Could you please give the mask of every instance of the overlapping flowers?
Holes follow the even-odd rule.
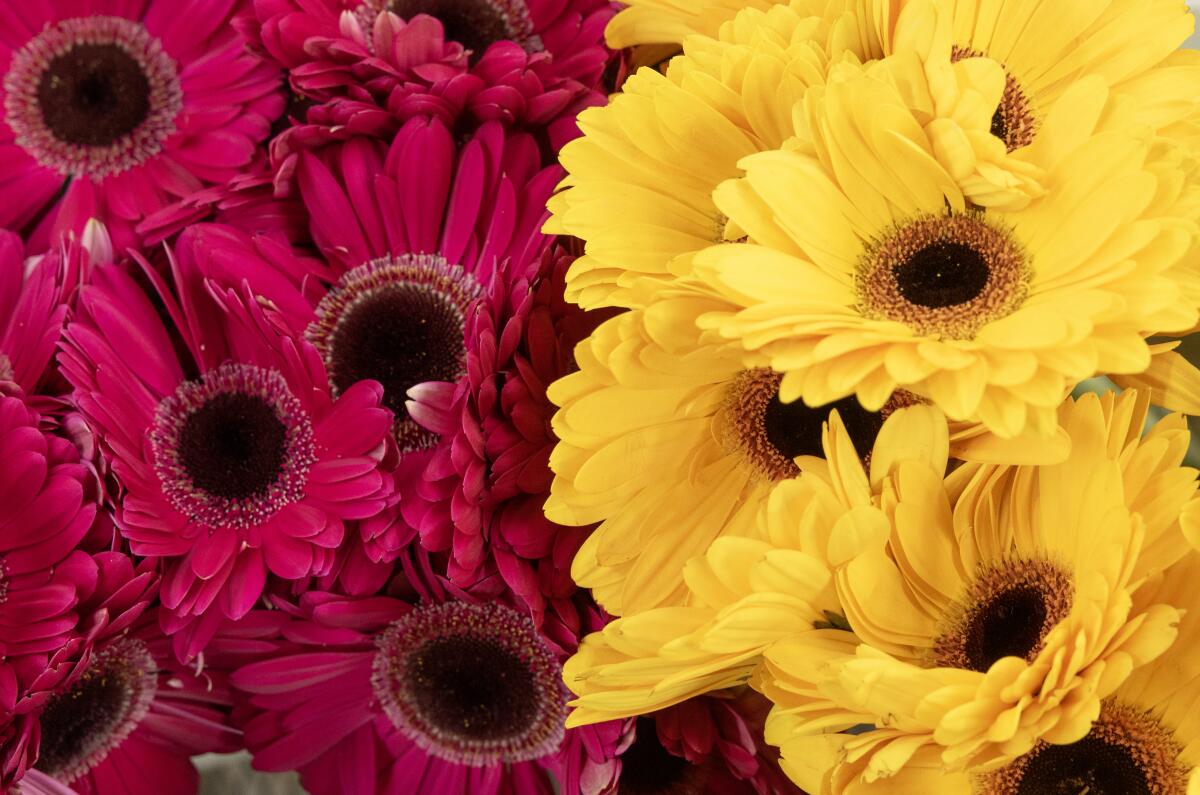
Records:
[[[402,0],[42,1],[0,6],[0,226],[0,641],[0,792],[64,794],[196,792],[195,755],[246,748],[260,771],[294,771],[313,795],[564,793],[585,795],[1140,792],[1185,795],[1198,787],[1200,508],[1185,415],[1200,413],[1200,374],[1177,349],[1200,323],[1200,60],[1181,47],[1195,23],[1180,0]]]

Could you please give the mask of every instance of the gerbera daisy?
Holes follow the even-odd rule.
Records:
[[[873,138],[882,122],[862,80],[830,85],[820,98],[810,96],[809,112],[824,118],[814,155],[792,150],[761,153],[742,160],[747,176],[720,186],[716,204],[757,243],[714,246],[695,256],[695,272],[736,309],[711,312],[700,324],[742,344],[783,375],[781,399],[818,405],[855,394],[867,409],[880,408],[898,386],[929,398],[955,420],[977,419],[998,435],[1010,437],[1028,428],[1047,429],[1066,390],[1097,372],[1139,372],[1150,364],[1147,334],[1191,329],[1197,318],[1196,274],[1187,265],[1195,225],[1190,201],[1179,201],[1179,176],[1159,168],[1151,140],[1115,131],[1092,133],[1085,112],[1102,86],[1095,77],[1058,101],[1046,118],[1037,143],[1021,153],[1046,171],[1046,183],[1060,187],[1026,208],[1012,211],[974,206],[915,131]],[[802,182],[812,200],[797,205],[793,186]],[[842,162],[854,162],[854,174],[841,168]]]
[[[580,782],[598,775],[596,749],[607,763],[615,753],[616,733],[608,732],[606,749],[584,748],[606,736],[598,733],[564,732],[565,695],[560,678],[560,659],[567,652],[537,630],[528,615],[514,608],[511,596],[480,603],[462,594],[457,599],[434,580],[407,567],[404,588],[412,598],[373,597],[355,600],[315,591],[304,594],[296,605],[277,604],[293,616],[270,658],[244,666],[233,674],[233,685],[248,695],[243,731],[257,768],[265,770],[298,769],[307,790],[313,793],[404,793],[418,791],[471,795],[507,792],[552,793],[551,770],[566,792],[583,792]]]
[[[566,667],[565,680],[580,697],[568,725],[618,717],[749,680],[778,705],[766,731],[800,767],[807,747],[816,752],[832,742],[822,733],[879,723],[881,733],[855,740],[849,760],[870,780],[891,775],[918,748],[952,769],[991,763],[1025,753],[1035,741],[1068,742],[1086,731],[1103,698],[1137,665],[1152,659],[1172,642],[1178,606],[1137,601],[1133,593],[1145,577],[1181,559],[1200,512],[1194,471],[1177,465],[1187,449],[1187,434],[1178,416],[1142,439],[1146,398],[1129,393],[1119,398],[1087,396],[1063,407],[1063,425],[1072,437],[1072,456],[1060,464],[1022,467],[966,466],[943,484],[945,433],[929,407],[907,408],[888,421],[924,428],[926,441],[889,454],[877,444],[869,478],[840,422],[833,422],[825,443],[830,462],[777,489],[765,517],[764,540],[724,538],[687,568],[691,606],[658,609],[617,621],[586,641]],[[871,481],[884,487],[874,498]]]
[[[354,386],[361,378],[373,378],[383,385],[383,404],[395,413],[393,433],[403,456],[394,477],[400,492],[418,487],[440,436],[409,416],[409,391],[428,381],[452,384],[467,375],[468,353],[482,351],[483,340],[467,331],[479,301],[508,301],[508,286],[492,282],[534,271],[551,240],[538,232],[545,215],[544,204],[560,171],[541,167],[537,145],[529,134],[505,134],[499,123],[488,123],[457,149],[450,131],[437,120],[413,119],[392,142],[362,137],[300,156],[295,178],[311,218],[311,233],[324,259],[303,255],[265,237],[251,238],[226,227],[204,226],[186,233],[179,246],[207,277],[230,287],[247,282],[253,292],[270,300],[292,328],[307,337],[324,361],[335,395]],[[453,539],[449,511],[432,512],[427,499],[404,502],[404,520],[395,510],[379,513],[361,525],[375,559],[393,557],[418,529],[429,548],[448,549]],[[420,401],[431,410],[449,409],[454,389],[423,389]]]
[[[240,745],[239,733],[227,725],[230,697],[225,673],[177,663],[171,650],[171,640],[160,631],[156,614],[149,612],[132,628],[95,645],[86,661],[79,663],[65,680],[46,693],[45,700],[36,711],[39,739],[36,768],[69,785],[81,795],[104,795],[121,792],[137,795],[197,790],[200,777],[190,758],[198,754],[235,751]]]
[[[382,469],[390,461],[390,414],[380,403],[383,394],[377,382],[357,383],[334,395],[317,349],[275,326],[252,299],[211,287],[188,257],[171,258],[172,285],[142,260],[142,274],[152,285],[174,327],[168,329],[135,279],[116,265],[96,270],[92,284],[85,288],[60,361],[80,408],[111,455],[113,471],[127,493],[116,511],[116,521],[134,553],[163,563],[164,629],[195,633],[186,646],[186,655],[196,654],[224,619],[243,616],[261,595],[267,573],[290,580],[326,572],[344,535],[344,521],[374,514],[386,504],[392,493],[392,479]]]
[[[80,230],[91,216],[105,222],[120,248],[135,242],[133,226],[146,215],[207,184],[224,182],[261,155],[258,148],[283,106],[278,69],[248,52],[229,22],[244,3],[215,3],[208,0],[102,0],[82,6],[68,0],[41,0],[0,10],[0,63],[4,117],[0,127],[0,161],[5,165],[0,191],[0,226],[21,230],[36,250],[52,244],[51,233]]]
[[[577,132],[572,119],[581,108],[602,103],[601,77],[615,54],[603,47],[602,31],[613,10],[607,0],[387,0],[296,2],[292,0],[257,0],[258,24],[246,24],[245,35],[288,68],[292,84],[299,94],[318,101],[343,99],[374,104],[406,120],[414,107],[443,100],[469,112],[475,123],[498,118],[546,134],[554,151]]]
[[[768,665],[758,684],[779,706],[768,736],[792,759],[825,742],[815,736],[825,729],[874,722],[885,728],[880,736],[863,735],[845,761],[856,778],[866,782],[889,777],[905,764],[903,754],[922,747],[951,770],[994,765],[1027,752],[1038,742],[1072,743],[1086,734],[1102,705],[1133,669],[1152,660],[1172,643],[1183,604],[1143,598],[1137,587],[1188,554],[1181,529],[1194,530],[1197,513],[1195,471],[1177,466],[1187,447],[1187,432],[1178,416],[1140,439],[1146,413],[1145,398],[1128,392],[1119,398],[1088,395],[1063,407],[1063,423],[1072,437],[1072,454],[1064,464],[1041,467],[983,467],[949,478],[945,492],[934,473],[916,462],[903,462],[895,471],[883,507],[890,515],[890,539],[860,533],[857,552],[837,572],[837,589],[849,632],[799,635],[766,651]]]
[[[1197,754],[1198,731],[1195,720],[1200,701],[1200,671],[1194,651],[1200,643],[1200,604],[1194,584],[1200,573],[1200,558],[1194,553],[1138,592],[1139,601],[1178,604],[1183,610],[1177,641],[1161,658],[1135,671],[1126,682],[1102,703],[1099,716],[1085,736],[1067,745],[1038,742],[1030,752],[1005,767],[973,777],[968,786],[959,786],[946,792],[980,795],[1015,795],[1020,792],[1086,790],[1090,792],[1149,792],[1179,795],[1194,790],[1200,782],[1200,758]]]
[[[913,396],[898,392],[879,412],[868,412],[852,399],[814,409],[780,400],[780,376],[764,368],[746,368],[739,350],[708,340],[695,329],[695,318],[718,304],[703,298],[659,300],[647,310],[635,310],[604,322],[575,352],[581,370],[551,385],[548,396],[561,408],[554,418],[554,430],[561,441],[549,461],[556,475],[546,507],[548,517],[567,526],[603,522],[584,544],[572,566],[573,575],[611,614],[622,615],[684,600],[684,564],[722,536],[755,536],[758,517],[776,487],[800,474],[796,456],[822,456],[821,427],[834,409],[839,411],[860,456],[869,456],[886,419],[895,409],[918,401]],[[951,430],[955,457],[976,460],[1060,461],[1066,452],[1066,436],[1024,436],[1019,442],[1000,440],[975,425],[954,422]],[[909,442],[898,427],[886,443],[903,447]]]
[[[72,688],[95,660],[94,651],[121,637],[142,618],[156,592],[158,581],[152,562],[135,565],[131,559],[119,552],[102,552],[90,557],[91,577],[77,583],[78,604],[63,640],[51,650],[6,664],[2,671],[4,703],[0,716],[0,789],[20,780],[35,762],[46,768],[45,760],[59,753],[74,769],[56,773],[55,778],[75,778],[96,763],[111,747],[112,731],[119,731],[120,716],[112,714],[115,703],[73,713],[66,724],[44,726],[40,716],[65,688]],[[104,696],[105,687],[77,693],[81,701],[95,695]],[[112,687],[107,693],[119,699],[126,688]]]
[[[788,146],[811,147],[808,124],[826,132],[823,120],[792,111],[812,89],[830,79],[845,81],[858,72],[867,102],[898,128],[921,128],[921,145],[948,171],[972,200],[984,205],[1023,204],[1042,192],[1037,167],[1014,159],[991,133],[992,116],[1004,90],[1004,72],[997,63],[975,57],[951,63],[950,17],[925,4],[912,4],[896,25],[912,28],[935,18],[939,23],[922,38],[910,35],[894,57],[865,69],[858,62],[882,57],[889,32],[865,30],[853,1],[796,0],[764,11],[749,7],[721,30],[719,39],[693,37],[665,75],[647,68],[630,77],[609,106],[587,110],[579,119],[584,136],[563,148],[562,163],[569,173],[550,205],[553,216],[546,230],[580,237],[586,244],[585,254],[571,270],[568,297],[586,306],[606,305],[641,306],[648,300],[647,283],[668,283],[691,274],[690,256],[713,243],[744,238],[746,232],[715,205],[712,192],[723,180],[741,176],[739,162],[750,153],[777,149],[799,133],[802,140]]]

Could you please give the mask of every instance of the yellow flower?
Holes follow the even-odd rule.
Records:
[[[710,313],[700,323],[742,343],[760,361],[783,373],[782,398],[817,405],[855,394],[867,408],[878,408],[898,386],[930,399],[955,420],[978,420],[999,436],[1050,427],[1063,394],[1077,382],[1099,372],[1136,373],[1151,363],[1145,335],[1190,329],[1197,322],[1197,274],[1188,255],[1195,250],[1197,226],[1181,180],[1153,158],[1159,150],[1151,137],[1120,130],[1095,131],[1108,92],[1096,76],[1067,90],[1044,120],[1037,141],[1020,153],[1045,171],[1049,194],[1021,210],[976,207],[937,156],[926,134],[892,105],[880,112],[871,80],[832,84],[805,99],[814,117],[812,152],[780,151],[755,154],[741,161],[747,177],[722,184],[716,203],[756,243],[716,245],[694,256],[694,271],[735,309]]]
[[[629,78],[607,106],[585,110],[578,119],[583,136],[564,147],[560,160],[568,175],[548,205],[552,215],[545,231],[575,236],[586,242],[585,254],[575,262],[568,275],[567,298],[589,307],[605,305],[637,306],[645,300],[635,298],[630,289],[641,279],[671,280],[688,270],[679,258],[726,238],[725,220],[712,203],[712,191],[721,181],[738,175],[737,162],[747,154],[776,148],[792,135],[791,108],[811,85],[824,79],[833,51],[841,57],[872,58],[859,42],[858,23],[847,9],[852,0],[797,0],[793,6],[773,6],[768,13],[750,7],[723,29],[719,40],[698,37],[687,42],[684,55],[673,59],[665,75],[645,67]],[[624,14],[646,9],[634,6]]]
[[[1200,657],[1194,651],[1200,647],[1200,591],[1194,587],[1200,575],[1200,556],[1193,552],[1139,589],[1134,598],[1143,604],[1168,603],[1180,606],[1182,616],[1174,644],[1157,659],[1134,671],[1118,689],[1102,701],[1098,716],[1082,739],[1060,745],[1039,740],[1029,752],[1008,763],[987,770],[945,771],[932,744],[914,745],[912,738],[889,728],[856,736],[841,734],[795,737],[785,748],[782,766],[795,781],[813,794],[876,795],[903,793],[926,795],[1018,795],[1025,793],[1153,793],[1157,795],[1194,795],[1200,788]],[[865,761],[886,753],[899,763],[896,775],[867,782],[862,775]]]
[[[777,704],[767,728],[769,742],[780,745],[799,785],[814,787],[813,775],[840,794],[877,781],[884,792],[904,791],[894,775],[922,777],[941,767],[954,771],[995,768],[1043,743],[1072,743],[1086,735],[1102,706],[1134,669],[1156,658],[1174,640],[1181,602],[1144,596],[1138,587],[1190,553],[1182,538],[1197,522],[1196,471],[1177,466],[1188,446],[1182,417],[1167,418],[1143,438],[1146,398],[1128,392],[1120,397],[1090,395],[1064,405],[1061,422],[1072,438],[1071,456],[1062,464],[1034,467],[964,465],[945,481],[920,461],[900,461],[884,486],[880,508],[890,516],[888,537],[858,535],[857,549],[835,573],[838,600],[854,633],[844,632],[833,642],[812,632],[771,645],[755,685]],[[885,730],[831,741],[822,732],[871,723]],[[834,752],[836,762],[825,770],[812,761]]]
[[[850,420],[848,432],[838,412],[823,411],[790,426],[812,439],[827,414],[834,429],[820,447],[827,459],[803,455],[795,460],[802,475],[764,483],[753,493],[755,526],[711,538],[704,526],[691,525],[684,511],[723,484],[704,481],[673,487],[647,483],[648,503],[661,507],[665,521],[660,533],[671,533],[671,546],[688,543],[688,535],[702,529],[699,557],[680,555],[669,565],[681,567],[684,591],[672,598],[675,606],[657,608],[619,619],[585,640],[564,671],[568,686],[579,695],[571,725],[631,715],[667,706],[703,692],[746,682],[770,644],[821,626],[843,626],[844,620],[833,586],[833,564],[854,549],[851,540],[864,534],[887,535],[887,516],[874,505],[887,474],[898,460],[915,458],[945,461],[948,452],[995,461],[1020,457],[1062,460],[1066,447],[1064,436],[1047,445],[1043,440],[1029,439],[1017,444],[977,434],[977,429],[949,426],[939,411],[921,404],[897,409],[880,426],[851,403],[840,408]],[[712,441],[723,437],[722,424],[745,428],[744,419],[713,416],[708,430],[694,429],[697,451],[674,459],[662,457],[654,470],[662,481],[685,480],[692,470],[688,456],[731,456],[734,472],[752,472],[757,461],[780,461],[767,448],[723,450]],[[630,354],[653,366],[671,359],[630,348]],[[762,395],[753,393],[750,401],[721,402],[722,409],[751,407]],[[669,578],[675,570],[657,560],[657,577]],[[863,449],[869,450],[869,479],[859,458]],[[745,371],[721,387],[739,389]],[[690,503],[678,502],[684,488],[690,493]],[[749,434],[751,439],[773,433],[766,429]],[[640,496],[620,495],[623,501],[641,501]],[[628,389],[620,402],[628,412]],[[608,592],[601,587],[596,593],[603,601]],[[636,589],[626,588],[627,596],[640,596]],[[635,443],[619,449],[639,450]]]
[[[571,526],[602,522],[581,548],[571,568],[574,579],[614,615],[626,615],[659,606],[683,604],[686,596],[683,575],[685,561],[703,553],[718,537],[755,535],[760,514],[776,486],[799,475],[798,456],[822,456],[822,426],[833,409],[839,410],[855,449],[867,456],[890,413],[917,400],[900,392],[878,412],[867,412],[853,399],[812,410],[799,401],[784,405],[777,399],[780,376],[762,368],[745,368],[739,350],[709,340],[696,329],[695,318],[715,305],[704,297],[679,297],[609,319],[575,350],[580,370],[551,385],[549,396],[560,408],[552,422],[559,441],[550,462],[555,475],[545,513],[554,521]],[[955,457],[981,462],[1062,460],[1069,445],[1065,433],[1003,441],[976,425],[956,422],[950,430]]]

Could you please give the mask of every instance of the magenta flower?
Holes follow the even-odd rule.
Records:
[[[90,472],[80,464],[78,453],[70,443],[39,430],[40,418],[20,398],[0,394],[0,717],[14,708],[21,690],[31,682],[49,654],[60,648],[77,628],[79,603],[97,586],[97,566],[91,555],[78,549],[96,518],[96,505],[86,496]]]
[[[566,693],[561,681],[561,662],[568,653],[539,630],[509,596],[482,602],[461,592],[453,593],[406,565],[405,599],[379,596],[356,600],[311,590],[295,604],[279,603],[292,617],[269,655],[234,672],[232,684],[249,695],[242,725],[257,768],[265,770],[299,769],[305,789],[314,794],[436,792],[443,795],[546,794],[553,792],[552,779],[559,779],[565,792],[584,792],[581,780],[612,779],[611,761],[620,732],[603,727],[564,731]]]
[[[547,497],[552,476],[547,462],[556,441],[549,423],[555,409],[544,394],[548,385],[574,369],[573,348],[606,314],[587,313],[563,299],[564,277],[572,258],[557,247],[538,260],[508,263],[514,271],[494,281],[489,295],[468,323],[466,377],[455,383],[428,383],[410,391],[409,414],[441,436],[430,463],[420,474],[420,484],[402,493],[404,515],[418,518],[422,540],[433,548],[450,548],[449,575],[463,587],[498,573],[538,617],[545,611],[547,600],[570,598],[577,591],[569,575],[570,563],[589,529],[561,527],[545,518],[541,508]]]
[[[60,231],[80,231],[90,216],[104,221],[120,247],[134,243],[133,226],[147,214],[206,185],[225,182],[262,155],[259,148],[283,106],[278,68],[248,52],[229,20],[245,3],[210,0],[99,0],[85,4],[67,0],[32,0],[0,9],[0,97],[5,111],[0,126],[0,226],[20,230],[35,250],[46,248]]]
[[[115,265],[99,269],[81,297],[78,317],[69,326],[61,362],[80,408],[110,454],[113,472],[126,491],[115,515],[118,526],[133,552],[163,564],[164,629],[173,634],[186,631],[181,648],[187,657],[200,651],[225,617],[236,619],[246,614],[261,595],[268,573],[289,580],[327,573],[343,540],[345,521],[376,514],[389,500],[393,482],[382,469],[394,458],[388,432],[392,415],[380,405],[380,385],[367,380],[333,395],[318,350],[275,325],[254,300],[208,286],[185,247],[170,262],[174,285],[167,285],[148,262],[140,262],[174,327],[168,330],[133,277]]]
[[[338,98],[386,107],[406,121],[422,104],[421,95],[445,98],[481,121],[495,119],[531,127],[545,127],[555,148],[576,134],[573,117],[581,108],[604,101],[598,85],[613,55],[603,44],[603,30],[615,7],[604,0],[333,0],[255,0],[258,23],[242,25],[249,40],[289,69],[291,83],[300,94],[322,102]]]
[[[764,721],[770,705],[765,698],[752,691],[746,690],[739,693],[721,693],[698,697],[637,719],[633,743],[620,754],[621,792],[647,793],[710,792],[726,795],[804,795],[778,767],[778,751],[763,741]]]
[[[14,665],[0,666],[0,677],[5,681],[4,704],[0,714],[0,790],[21,779],[35,762],[47,774],[65,783],[84,779],[133,728],[128,718],[141,710],[136,681],[121,678],[144,675],[126,662],[136,626],[153,627],[153,623],[142,619],[159,585],[152,563],[134,564],[131,559],[118,552],[102,552],[91,557],[91,576],[78,584],[76,614],[65,638],[51,653],[32,655]]]
[[[322,359],[335,394],[352,388],[360,379],[371,378],[383,385],[383,403],[395,413],[393,433],[403,455],[394,479],[399,490],[418,483],[439,437],[408,414],[409,390],[430,381],[453,383],[466,375],[471,320],[481,296],[505,291],[491,285],[535,264],[550,241],[540,233],[545,202],[560,174],[557,168],[540,168],[536,144],[528,135],[505,135],[499,123],[488,124],[457,150],[450,132],[438,121],[419,119],[409,122],[391,144],[363,137],[301,155],[295,177],[311,219],[311,235],[324,256],[317,260],[265,236],[251,237],[229,227],[199,226],[182,235],[180,242],[208,278],[221,285],[248,284],[252,291],[270,301],[286,323],[309,340]],[[390,560],[412,539],[415,528],[429,533],[428,546],[442,550],[450,545],[450,524],[426,522],[422,501],[410,503],[418,512],[404,518],[392,508],[362,521],[362,532],[373,560]]]

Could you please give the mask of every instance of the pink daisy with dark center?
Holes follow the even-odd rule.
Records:
[[[506,291],[492,285],[537,264],[550,240],[539,232],[545,216],[544,203],[561,173],[556,167],[542,168],[536,144],[528,134],[506,134],[498,123],[487,124],[458,148],[449,130],[436,120],[418,119],[408,122],[392,142],[363,137],[301,154],[294,177],[311,218],[311,235],[323,256],[317,258],[262,235],[252,237],[227,226],[199,226],[181,235],[179,246],[212,282],[233,287],[243,284],[267,300],[297,334],[303,334],[321,358],[336,395],[367,378],[383,385],[383,403],[395,413],[393,436],[403,454],[394,476],[397,490],[418,488],[440,432],[409,414],[411,391],[427,383],[453,383],[469,376],[474,320],[489,297]],[[448,520],[426,521],[424,501],[410,502],[417,513],[403,515],[392,507],[361,522],[363,537],[374,560],[393,559],[420,529],[432,549],[447,549],[452,535]],[[421,398],[422,406],[453,398],[444,391]]]
[[[241,739],[228,722],[231,699],[225,673],[209,668],[199,671],[195,665],[181,666],[171,654],[170,640],[159,631],[157,617],[150,612],[129,631],[97,645],[88,660],[52,692],[36,713],[40,730],[39,754],[34,767],[69,785],[82,795],[105,795],[115,791],[143,795],[197,790],[200,778],[190,758],[200,753],[236,751]]]
[[[249,53],[229,23],[243,3],[206,0],[101,0],[83,5],[67,0],[36,0],[0,11],[0,100],[5,112],[0,128],[0,162],[6,164],[0,182],[0,226],[18,229],[37,246],[45,247],[59,231],[80,231],[89,217],[96,217],[108,225],[120,247],[135,242],[133,226],[148,214],[208,184],[223,182],[251,164],[283,104],[277,67]]]
[[[158,663],[152,658],[151,647],[167,643],[146,613],[159,583],[152,563],[136,564],[119,552],[102,552],[89,557],[91,577],[77,588],[78,603],[64,639],[51,651],[6,663],[12,667],[3,670],[5,707],[0,714],[0,788],[22,779],[34,764],[51,780],[74,784],[73,788],[86,795],[131,790],[92,788],[89,777],[126,740],[149,713]],[[154,746],[163,743],[158,737],[144,755],[148,774],[157,760]],[[109,775],[110,788],[136,768],[126,763],[123,770]],[[166,719],[161,729],[168,736],[177,725]]]
[[[110,455],[113,472],[126,491],[115,520],[134,553],[162,563],[164,630],[181,634],[180,648],[185,657],[197,654],[225,618],[239,618],[249,611],[262,593],[268,574],[291,581],[330,572],[348,521],[377,514],[390,500],[394,482],[385,470],[394,463],[394,444],[390,439],[391,414],[381,404],[382,391],[377,382],[363,381],[334,395],[318,350],[268,316],[255,300],[207,283],[191,256],[191,249],[181,244],[172,260],[173,285],[163,281],[150,263],[142,261],[141,278],[150,283],[172,327],[165,327],[151,300],[133,276],[115,265],[99,269],[81,297],[78,315],[69,327],[60,361],[79,406]]]
[[[436,792],[448,795],[486,795],[513,792],[550,795],[556,778],[566,792],[593,792],[579,782],[610,778],[617,735],[606,726],[564,731],[566,695],[561,680],[561,662],[567,653],[542,633],[508,596],[484,604],[415,573],[406,561],[406,590],[413,594],[412,601],[380,596],[356,600],[311,590],[296,605],[278,604],[292,616],[271,654],[234,672],[233,685],[249,695],[242,725],[257,768],[265,770],[299,769],[305,788],[316,795],[348,792],[381,793]]]

